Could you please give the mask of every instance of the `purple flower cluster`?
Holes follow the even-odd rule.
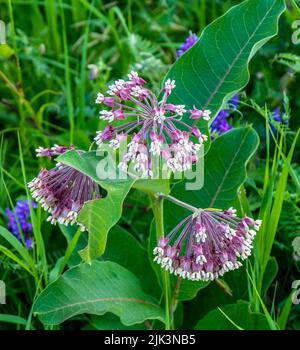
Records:
[[[198,110],[195,106],[190,110],[186,110],[184,105],[171,104],[166,101],[176,86],[174,80],[169,79],[164,83],[162,98],[158,99],[155,94],[144,86],[146,82],[133,70],[128,76],[129,80],[120,79],[110,86],[107,92],[108,96],[98,93],[95,103],[111,108],[108,110],[103,108],[100,112],[100,118],[110,123],[104,130],[98,131],[95,140],[99,146],[108,141],[110,146],[114,149],[118,149],[122,141],[130,139],[127,148],[127,152],[118,166],[123,170],[127,170],[129,163],[133,163],[135,170],[146,176],[152,176],[151,154],[161,156],[171,171],[184,171],[190,169],[197,160],[197,153],[207,136],[201,133],[197,127],[189,125],[182,121],[183,115],[187,113],[190,119],[197,119],[202,118],[207,121],[210,119],[210,110]],[[130,120],[114,127],[110,124],[115,121],[124,121]]]
[[[101,197],[100,192],[99,185],[90,178],[73,168],[58,162],[55,167],[49,170],[45,169],[41,169],[40,174],[28,184],[30,190],[33,198],[40,203],[43,208],[51,214],[47,220],[54,224],[58,223],[66,225],[71,225],[78,224],[83,231],[85,227],[77,222],[78,213],[86,201]],[[45,148],[39,147],[37,150],[37,156],[45,156],[50,158],[65,153],[67,150],[74,149],[74,147],[65,147],[56,145],[51,148]],[[76,151],[80,153],[81,151]]]
[[[287,124],[287,121],[282,118],[280,110],[280,107],[276,107],[273,111],[273,112],[268,115],[269,124],[274,134],[275,133],[277,132],[276,123],[278,127],[278,124]]]
[[[178,58],[182,55],[196,43],[199,39],[197,35],[193,33],[190,32],[190,34],[187,38],[183,44],[182,44],[177,52],[177,58]]]
[[[183,278],[206,281],[215,279],[221,276],[228,271],[236,269],[242,265],[239,259],[243,260],[251,256],[252,242],[261,224],[261,220],[254,220],[248,217],[240,218],[236,217],[236,210],[232,208],[223,211],[212,209],[199,209],[179,223],[166,237],[161,237],[157,247],[154,249],[155,261],[168,271]]]
[[[23,236],[27,249],[31,249],[33,245],[32,230],[32,224],[30,221],[30,213],[29,204],[28,200],[18,200],[13,211],[6,207],[6,212],[8,219],[8,228],[14,235],[19,241],[23,242],[22,237]],[[36,203],[32,201],[31,204],[33,208],[38,207]]]

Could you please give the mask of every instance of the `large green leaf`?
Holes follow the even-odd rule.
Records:
[[[185,303],[185,312],[189,314],[189,318],[185,319],[184,328],[193,328],[198,321],[211,311],[219,307],[229,304],[233,304],[239,300],[243,300],[248,298],[248,287],[247,274],[245,268],[241,268],[227,273],[222,278],[221,282],[223,286],[214,281],[210,283],[208,287],[204,289],[192,300]],[[225,290],[224,286],[231,291],[229,293]]]
[[[213,142],[210,149],[205,158],[204,173],[204,185],[201,189],[192,191],[185,188],[185,181],[175,185],[172,191],[172,195],[194,206],[203,208],[212,207],[226,209],[233,204],[236,198],[237,191],[246,178],[246,165],[250,158],[256,150],[259,141],[257,133],[250,126],[242,128],[236,128],[222,135]],[[166,217],[166,224],[167,232],[188,213],[185,209],[166,201],[165,205]]]
[[[84,328],[84,330],[111,330],[109,331],[116,330],[145,330],[147,329],[144,323],[140,324],[130,325],[132,326],[126,326],[121,323],[119,318],[114,315],[110,313],[108,313],[102,316],[92,316],[91,320],[90,325]]]
[[[249,303],[242,301],[237,302],[239,303],[227,305],[220,308],[223,312],[223,314],[218,308],[210,312],[202,319],[198,322],[195,328],[197,330],[234,330],[238,329],[236,326],[246,330],[269,330],[268,322],[263,314],[251,312]]]
[[[128,232],[124,229],[117,225],[112,228],[108,236],[107,245],[104,255],[100,258],[115,262],[134,273],[140,280],[141,285],[146,292],[159,298],[161,293],[156,276],[152,269],[146,249]]]
[[[67,264],[69,268],[73,267],[79,264],[82,260],[78,252],[85,248],[88,243],[88,233],[86,232],[87,233],[82,233],[79,238],[75,248],[73,251]],[[79,227],[73,226],[68,226],[62,225],[60,224],[59,226],[62,232],[66,239],[68,245],[71,242],[78,228]]]
[[[34,304],[33,310],[43,323],[48,324],[58,324],[76,315],[87,313],[97,315],[101,315],[110,312],[118,316],[124,325],[131,325],[136,323],[140,323],[148,319],[155,319],[164,320],[164,314],[156,299],[148,295],[142,290],[138,278],[128,270],[117,264],[112,262],[104,262],[94,261],[92,265],[86,264],[82,264],[69,270],[46,288],[39,296]]]
[[[285,7],[285,0],[249,0],[243,2],[239,5],[232,7],[229,11],[206,27],[203,31],[199,40],[195,45],[177,60],[166,76],[176,81],[176,87],[169,99],[170,102],[175,102],[184,104],[190,108],[194,105],[199,108],[209,108],[215,116],[226,97],[230,97],[246,85],[249,79],[248,64],[253,55],[272,37],[278,32],[278,20]]]
[[[123,202],[126,196],[135,181],[129,177],[124,180],[118,179],[101,179],[103,175],[97,166],[102,159],[102,157],[97,156],[96,152],[90,152],[79,154],[75,151],[69,151],[58,158],[59,161],[76,169],[87,175],[97,182],[101,187],[108,192],[105,198],[92,200],[86,203],[81,210],[78,217],[78,221],[84,225],[88,229],[89,235],[87,247],[81,251],[81,255],[84,260],[89,263],[94,259],[100,256],[104,253],[107,239],[107,235],[109,231],[119,220],[122,214],[122,208]]]

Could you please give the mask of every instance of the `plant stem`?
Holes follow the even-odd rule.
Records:
[[[180,206],[193,212],[198,212],[199,210],[199,209],[186,203],[181,201],[170,195],[168,195],[161,193],[157,193],[157,197],[162,199],[166,199]]]
[[[157,242],[160,238],[160,237],[164,236],[164,232],[163,209],[163,198],[160,196],[156,197],[152,197],[152,206],[155,219],[156,226],[156,230]],[[165,298],[165,329],[170,331],[171,327],[170,306],[170,279],[168,273],[163,268],[162,273],[162,282]]]

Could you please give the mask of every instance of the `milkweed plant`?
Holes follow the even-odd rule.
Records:
[[[290,108],[288,96],[283,94],[281,106],[257,102],[247,96],[246,87],[250,77],[249,61],[278,31],[278,22],[286,7],[283,0],[247,0],[231,8],[222,16],[201,30],[201,34],[190,33],[185,42],[178,47],[161,80],[157,79],[160,59],[148,69],[140,48],[131,48],[137,61],[126,65],[125,52],[119,51],[123,71],[116,80],[111,79],[110,70],[119,71],[115,63],[108,69],[104,62],[110,53],[97,63],[85,61],[78,84],[85,84],[86,70],[93,68],[93,77],[80,93],[78,100],[73,98],[77,92],[72,88],[68,47],[64,46],[67,116],[71,126],[69,141],[55,136],[54,127],[42,132],[41,111],[32,122],[41,134],[37,137],[36,160],[40,167],[33,172],[26,169],[27,157],[26,134],[19,134],[18,141],[26,200],[16,200],[9,195],[10,206],[4,213],[7,228],[1,227],[1,237],[12,245],[12,253],[6,248],[1,248],[2,253],[31,275],[37,290],[32,309],[33,317],[25,324],[29,329],[35,324],[60,327],[75,316],[82,321],[82,314],[87,314],[94,328],[106,327],[144,329],[176,329],[182,327],[200,329],[285,329],[293,304],[287,299],[275,313],[265,297],[277,273],[278,265],[272,255],[275,236],[280,226],[279,218],[285,198],[296,211],[296,195],[290,195],[295,185],[299,189],[299,178],[292,161],[299,134],[289,128]],[[66,251],[57,253],[59,258],[56,262],[54,253],[46,249],[48,239],[61,240],[61,232],[67,241]],[[180,322],[180,314],[194,313],[195,321]],[[88,92],[90,107],[89,117],[85,118],[84,100]],[[85,29],[84,50],[93,50],[87,44],[90,29]],[[23,101],[23,116],[35,106]],[[2,171],[4,189],[9,193],[7,173]],[[264,152],[265,165],[260,167],[258,152]],[[118,49],[123,50],[127,42],[119,41]],[[262,185],[255,170],[257,166],[263,179]],[[8,179],[20,183],[19,179],[10,174]],[[89,25],[96,11],[89,13]],[[215,302],[209,305],[212,294]]]

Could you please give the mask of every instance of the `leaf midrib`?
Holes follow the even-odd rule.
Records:
[[[248,129],[244,134],[243,139],[242,139],[240,144],[236,151],[236,152],[232,158],[230,163],[224,174],[224,175],[221,181],[211,202],[209,207],[212,207],[214,204],[221,190],[224,183],[228,176],[228,174],[230,171],[234,163],[236,158],[240,151],[248,134],[250,131],[250,129]]]
[[[117,298],[98,298],[90,300],[83,301],[65,305],[51,310],[52,311],[38,312],[39,315],[45,315],[53,313],[69,308],[71,308],[78,305],[84,305],[92,303],[104,302],[109,301],[124,301],[131,302],[140,303],[153,306],[159,309],[160,309],[160,306],[150,301],[145,300],[141,299],[131,298],[126,298],[118,297],[120,298],[115,297]]]
[[[219,82],[215,89],[209,97],[203,108],[204,109],[206,109],[224,82],[226,78],[239,58],[241,54],[242,54],[246,47],[254,36],[259,28],[265,20],[268,15],[273,8],[275,4],[274,0],[273,4],[267,12],[259,23],[254,31],[249,37],[245,44],[244,45],[240,50],[228,68]]]

